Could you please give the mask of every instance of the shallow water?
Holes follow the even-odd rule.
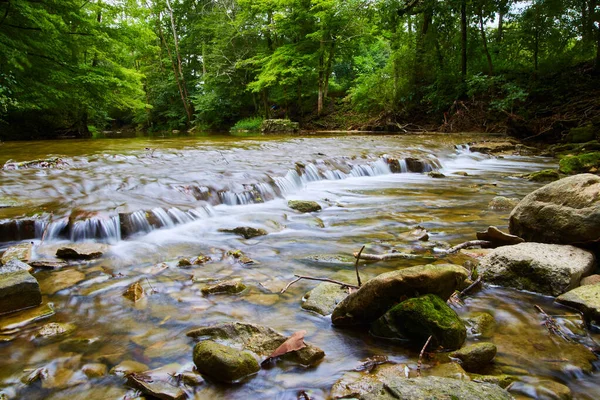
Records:
[[[215,323],[238,321],[267,325],[286,335],[305,328],[307,342],[323,348],[327,357],[316,367],[307,369],[281,362],[240,384],[227,386],[208,382],[187,393],[194,398],[263,398],[294,399],[304,390],[314,398],[326,398],[334,381],[374,355],[383,354],[415,371],[419,351],[376,339],[364,332],[332,328],[330,319],[301,309],[302,296],[318,282],[300,281],[283,294],[278,293],[297,274],[325,277],[354,266],[343,260],[366,244],[365,252],[414,251],[416,246],[397,237],[418,224],[430,232],[430,240],[455,244],[475,238],[475,232],[490,226],[507,227],[508,211],[489,211],[487,204],[495,195],[520,198],[540,186],[514,176],[553,166],[554,160],[536,157],[493,158],[453,147],[474,140],[470,135],[429,135],[412,136],[316,135],[304,137],[206,137],[5,143],[0,148],[0,162],[61,156],[69,163],[66,169],[24,169],[1,172],[2,196],[19,204],[0,210],[1,217],[36,220],[35,254],[40,258],[58,244],[72,240],[96,239],[110,244],[110,251],[99,260],[57,271],[34,272],[44,291],[44,304],[53,303],[56,314],[7,335],[13,340],[0,345],[0,388],[16,398],[121,398],[128,390],[123,377],[110,376],[88,380],[78,372],[85,363],[102,362],[110,368],[127,359],[155,368],[174,362],[191,369],[193,341],[184,335],[193,327]],[[597,373],[584,373],[570,362],[571,345],[559,344],[557,360],[539,360],[527,350],[514,352],[518,346],[548,347],[548,333],[533,305],[538,304],[574,331],[575,340],[589,345],[592,338],[582,328],[578,314],[554,304],[550,298],[499,288],[489,288],[469,298],[457,311],[462,315],[484,310],[494,314],[499,327],[492,339],[499,347],[496,373],[520,369],[525,376],[551,379],[568,385],[578,399],[600,398],[600,380]],[[447,176],[436,180],[422,173],[391,173],[383,155],[400,159],[418,157]],[[200,287],[223,278],[240,278],[249,288],[241,294],[202,296]],[[49,342],[32,339],[37,329],[47,322],[72,322],[78,327],[70,336]],[[370,275],[432,261],[419,259],[365,264],[360,269]],[[289,199],[316,200],[324,209],[317,214],[300,214],[286,207]],[[247,225],[265,229],[269,235],[248,240],[218,230]],[[61,377],[25,385],[20,379],[41,366]],[[134,304],[121,295],[135,281],[143,286],[148,296]],[[177,260],[208,254],[214,261],[189,269],[177,268]],[[238,248],[258,264],[241,265],[225,253]],[[467,258],[428,253],[444,262],[462,263]],[[93,344],[75,349],[69,339],[93,338]],[[129,236],[123,233],[123,221],[129,222]],[[0,317],[0,332],[8,318]],[[67,287],[56,292],[62,279]],[[468,172],[468,176],[455,175],[458,170]],[[164,223],[151,225],[158,217]]]

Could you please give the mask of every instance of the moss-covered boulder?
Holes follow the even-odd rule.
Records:
[[[264,134],[294,133],[299,131],[299,122],[293,122],[288,119],[267,119],[262,122],[261,127],[261,132]]]
[[[580,127],[571,128],[568,133],[564,140],[569,143],[583,143],[591,141],[596,139],[596,131],[595,127],[591,124]]]
[[[557,245],[538,243],[523,243],[516,245],[499,247],[480,260],[479,271],[484,281],[498,285],[510,287],[521,290],[526,290],[548,295],[557,296],[578,286],[581,278],[592,273],[595,267],[595,258],[593,253],[570,245]]]
[[[200,373],[218,381],[225,382],[234,382],[259,371],[260,367],[257,361],[251,353],[242,351],[231,347],[220,344],[210,340],[206,340],[199,343],[194,347],[193,356],[193,360],[196,367]]]
[[[201,327],[188,332],[186,336],[202,339],[209,339],[228,346],[245,349],[265,358],[269,356],[283,343],[289,338],[268,327],[257,325],[238,322]],[[306,342],[306,347],[280,356],[280,358],[290,362],[296,363],[307,366],[316,365],[326,354],[319,348]]]
[[[600,167],[600,152],[592,152],[578,155],[568,155],[561,159],[559,163],[559,172],[569,175],[590,172],[597,172]]]
[[[509,220],[509,227],[510,233],[531,242],[566,244],[590,242],[600,239],[600,185],[600,177],[590,174],[581,174],[556,181],[548,184],[527,195],[511,212]]]
[[[560,179],[559,171],[551,169],[545,169],[535,172],[526,175],[526,179],[530,181],[537,182],[551,182]]]
[[[448,400],[513,400],[512,396],[508,392],[496,385],[442,377],[432,376],[417,378],[405,378],[403,369],[395,365],[378,367],[375,373],[368,374],[348,373],[335,383],[331,391],[331,399],[388,400],[421,400],[425,399]]]
[[[307,213],[321,211],[321,207],[318,203],[314,201],[293,200],[288,201],[288,206],[293,209],[302,213]]]
[[[588,319],[598,322],[600,322],[600,283],[596,284],[581,286],[559,296],[556,300],[558,302],[580,310]]]
[[[364,283],[361,288],[347,297],[337,305],[332,314],[332,321],[334,325],[340,326],[363,325],[369,324],[379,318],[395,305],[406,299],[429,293],[434,294],[445,300],[464,282],[468,275],[468,271],[461,266],[450,264],[437,264],[435,265],[424,265],[407,268],[382,274]]]
[[[493,360],[497,352],[496,346],[493,343],[486,342],[482,343],[477,343],[466,346],[450,354],[450,356],[459,359],[463,368],[469,372],[479,372],[488,364]]]
[[[434,294],[430,294],[419,297],[408,299],[395,306],[372,324],[371,331],[374,335],[390,338],[406,338],[420,345],[426,342],[428,338],[432,336],[431,345],[435,347],[440,346],[448,350],[460,348],[466,339],[466,329],[464,324],[453,309],[448,306],[444,300]]]

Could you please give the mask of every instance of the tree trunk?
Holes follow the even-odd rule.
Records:
[[[496,42],[499,43],[503,40],[503,36],[504,18],[504,14],[501,12],[499,12],[498,15],[498,22],[497,31]]]
[[[491,76],[495,75],[494,74],[492,59],[488,48],[483,17],[483,11],[481,7],[479,11],[480,33],[481,31],[482,42],[488,65],[488,74]]]
[[[467,38],[468,34],[467,29],[467,21],[466,4],[466,0],[462,0],[461,3],[461,74],[464,82],[467,75]]]
[[[188,94],[185,80],[182,69],[182,65],[181,54],[180,54],[178,37],[176,29],[174,17],[172,8],[169,0],[165,0],[169,11],[172,31],[173,36],[174,40],[175,50],[178,68],[179,76],[180,81],[181,79],[181,85],[184,104],[185,110],[187,115],[188,123],[190,123],[192,118],[191,110],[189,104],[189,94]]]
[[[317,115],[321,117],[323,106],[324,79],[324,41],[325,40],[321,39],[320,44],[319,56],[318,79],[318,89],[317,110]]]
[[[424,62],[424,56],[426,52],[425,47],[425,39],[432,21],[433,17],[433,11],[430,9],[426,9],[423,13],[423,21],[421,31],[418,35],[416,43],[415,56],[414,79],[416,84],[420,83],[423,79],[423,74],[425,69],[423,64]]]
[[[332,38],[332,39],[329,51],[329,56],[326,65],[325,71],[324,94],[324,99],[326,99],[328,95],[328,91],[330,75],[331,75],[332,65],[335,54],[335,44],[336,46],[335,38]]]

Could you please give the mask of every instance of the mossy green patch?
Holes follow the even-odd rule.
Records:
[[[570,129],[565,139],[568,143],[582,143],[594,140],[596,137],[596,131],[595,127],[591,124],[584,126]]]
[[[559,172],[571,175],[581,173],[589,172],[594,169],[600,168],[600,152],[593,152],[572,156],[566,156],[560,160],[560,165]]]
[[[527,180],[535,182],[549,182],[554,181],[560,179],[560,175],[559,175],[558,171],[551,169],[546,169],[540,171],[534,172],[528,175],[527,176]]]

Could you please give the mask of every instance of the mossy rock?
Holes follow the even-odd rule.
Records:
[[[494,317],[490,314],[486,312],[478,312],[474,313],[463,319],[467,328],[469,335],[480,337],[491,337],[496,329],[496,323]]]
[[[193,356],[193,360],[196,367],[200,373],[208,376],[217,381],[226,382],[232,382],[237,381],[247,376],[258,372],[260,368],[258,363],[251,353],[246,352],[208,340],[199,343],[194,347]]]
[[[591,141],[596,138],[596,131],[595,127],[591,124],[584,126],[570,129],[565,139],[566,142],[571,143],[582,143]]]
[[[547,169],[539,171],[527,175],[526,177],[529,181],[538,182],[551,182],[560,179],[560,175],[559,175],[558,171],[551,169]]]
[[[477,343],[466,346],[455,352],[451,353],[451,357],[458,358],[461,362],[462,367],[467,371],[472,372],[478,372],[493,360],[497,352],[497,347],[492,343],[487,342],[483,343]]]
[[[216,294],[236,294],[241,292],[246,289],[246,285],[239,281],[233,280],[229,280],[231,281],[226,281],[220,282],[216,284],[203,287],[201,291],[203,295]]]
[[[242,227],[237,227],[233,229],[219,229],[220,232],[231,233],[244,237],[246,239],[250,239],[255,237],[267,235],[268,234],[266,230],[260,228],[256,228],[245,226],[240,226]]]
[[[287,202],[289,207],[295,210],[303,213],[307,213],[321,211],[321,207],[318,203],[314,201],[295,200],[291,200]]]
[[[432,336],[431,346],[435,347],[440,346],[448,350],[460,348],[466,339],[466,329],[464,324],[455,312],[439,297],[432,294],[422,296],[404,301],[394,307],[383,316],[372,324],[372,333],[378,336],[394,338],[405,338],[415,342],[420,345],[426,342],[428,338]]]
[[[559,172],[570,175],[588,172],[597,172],[598,168],[600,168],[600,152],[591,152],[578,155],[568,156],[561,159],[559,163]]]

